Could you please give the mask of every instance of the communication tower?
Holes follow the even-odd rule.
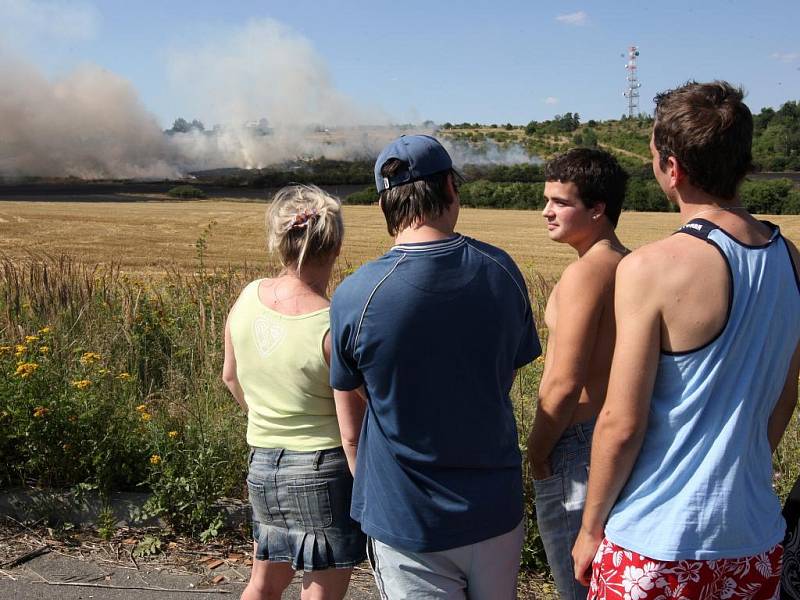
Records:
[[[629,46],[627,54],[627,62],[625,68],[627,72],[627,88],[623,95],[628,99],[628,116],[631,118],[638,114],[639,100],[639,89],[642,85],[638,80],[637,65],[637,61],[639,54],[638,46]]]

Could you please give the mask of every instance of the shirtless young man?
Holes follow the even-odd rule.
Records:
[[[614,302],[614,281],[617,265],[627,252],[615,233],[624,197],[628,175],[611,155],[601,150],[577,148],[555,158],[546,166],[545,207],[543,213],[551,240],[568,244],[578,252],[578,259],[567,267],[548,300],[545,317],[549,338],[534,425],[528,440],[528,456],[534,479],[538,525],[561,599],[586,599],[587,588],[574,579],[570,551],[578,534],[586,491],[592,430],[605,396],[615,339]]]

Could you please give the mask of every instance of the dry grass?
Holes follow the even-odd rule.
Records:
[[[197,251],[194,244],[212,221],[216,223],[208,237],[206,260],[209,266],[240,266],[247,264],[258,268],[268,263],[264,247],[263,218],[265,204],[255,202],[222,201],[141,201],[126,203],[0,202],[0,252],[17,259],[32,252],[44,252],[55,255],[66,253],[88,263],[118,263],[124,271],[138,273],[160,273],[170,264],[189,270],[196,266]],[[574,256],[571,248],[548,241],[539,212],[514,210],[462,209],[458,231],[496,245],[508,251],[525,271],[535,270],[548,278],[557,277]],[[342,262],[355,266],[381,254],[391,246],[380,211],[374,206],[349,206],[344,209],[347,232]],[[623,214],[619,228],[620,238],[633,249],[667,235],[680,223],[678,215],[670,213],[627,213]],[[789,238],[800,241],[800,216],[776,216],[769,218],[778,223]]]

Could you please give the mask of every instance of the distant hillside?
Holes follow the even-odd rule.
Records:
[[[649,143],[654,119],[645,115],[615,120],[581,122],[580,115],[568,112],[543,122],[532,121],[525,126],[513,125],[484,125],[476,123],[444,124],[437,135],[479,148],[488,141],[496,143],[500,148],[523,147],[529,154],[546,160],[574,146],[601,147],[613,153],[631,176],[626,199],[626,208],[631,210],[663,211],[672,209],[652,176]],[[768,107],[754,117],[753,153],[756,170],[766,172],[786,172],[786,177],[778,173],[761,176],[757,174],[744,184],[740,192],[741,201],[753,212],[772,214],[800,214],[800,189],[796,183],[800,177],[800,107],[797,102],[789,101],[776,111]],[[464,171],[470,181],[463,189],[462,202],[468,205],[525,208],[540,207],[543,175],[539,167],[532,165],[477,167],[464,166]]]
[[[439,132],[441,136],[478,146],[487,140],[492,140],[501,145],[521,145],[532,155],[545,159],[574,146],[602,147],[614,153],[623,165],[635,172],[641,165],[650,163],[649,142],[653,121],[651,117],[644,115],[630,119],[582,122],[578,114],[569,112],[564,115],[556,115],[553,119],[541,122],[533,121],[524,126],[508,124],[502,125],[484,125],[476,123],[444,124]],[[757,171],[800,171],[800,106],[797,101],[788,101],[777,110],[766,108],[754,117],[754,131],[753,154]]]

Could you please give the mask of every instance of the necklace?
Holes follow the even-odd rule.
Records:
[[[731,207],[718,207],[707,209],[702,210],[695,213],[689,218],[689,222],[690,221],[698,217],[699,215],[711,213],[740,210],[747,210],[742,206],[733,206]]]
[[[277,290],[283,281],[281,279],[277,279],[272,287],[273,304],[278,304],[291,299],[295,299],[295,303],[300,296],[320,295],[312,286],[310,290],[302,291],[296,291],[288,294],[281,298],[278,297]],[[300,281],[299,278],[289,276],[288,274],[283,276]]]

